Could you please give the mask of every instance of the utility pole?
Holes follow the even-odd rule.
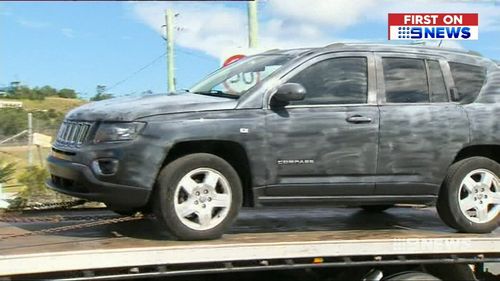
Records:
[[[258,6],[257,0],[251,0],[249,1],[248,2],[248,36],[249,48],[257,48],[258,46],[258,27],[257,8],[257,4]]]
[[[174,64],[174,30],[173,21],[174,15],[172,9],[168,8],[165,12],[166,30],[166,36],[167,58],[167,80],[168,92],[175,92]]]
[[[28,113],[28,165],[31,166],[33,165],[33,154],[32,150],[33,140],[32,117],[32,113]]]

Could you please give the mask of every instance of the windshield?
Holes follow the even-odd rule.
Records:
[[[237,98],[251,88],[274,72],[295,57],[288,55],[258,55],[242,59],[225,67],[223,67],[213,73],[190,89],[189,92],[202,94],[224,96]]]

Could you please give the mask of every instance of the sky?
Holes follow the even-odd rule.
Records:
[[[128,95],[139,95],[146,91],[161,93],[167,92],[166,72],[165,41],[162,37],[165,8],[172,8],[177,15],[175,19],[175,65],[176,87],[180,89],[188,88],[221,65],[221,57],[247,48],[247,3],[242,1],[234,2],[213,1],[209,2],[194,1],[184,2],[165,1],[161,2],[96,2],[63,1],[47,2],[15,2],[0,2],[0,86],[8,86],[11,81],[19,81],[31,87],[49,85],[58,88],[71,88],[76,90],[83,99],[95,95],[97,85],[106,85],[109,92],[117,96]],[[263,49],[323,46],[335,42],[372,42],[387,43],[387,12],[458,12],[479,13],[479,41],[448,41],[444,43],[445,47],[470,49],[479,52],[489,58],[500,59],[500,3],[486,0],[456,0],[452,1],[426,0],[412,1],[390,0],[260,0],[258,5],[259,27],[259,47]]]

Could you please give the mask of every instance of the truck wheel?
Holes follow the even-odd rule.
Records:
[[[381,280],[385,281],[440,281],[441,279],[429,274],[421,272],[402,272],[387,277]]]
[[[361,206],[361,207],[364,211],[371,212],[375,213],[382,212],[394,206],[392,205],[363,205],[365,206]]]
[[[445,223],[454,228],[462,232],[481,233],[488,233],[496,229],[498,226],[500,210],[500,165],[496,162],[490,159],[483,157],[472,157],[454,163],[450,168],[441,188],[437,204],[437,209],[440,216]]]
[[[220,238],[236,217],[242,204],[242,191],[241,182],[237,173],[231,165],[221,158],[211,154],[203,153],[197,153],[182,157],[172,162],[162,169],[157,181],[157,193],[155,197],[155,214],[160,223],[172,234],[180,240],[203,240]]]

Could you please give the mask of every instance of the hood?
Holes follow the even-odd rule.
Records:
[[[183,93],[147,95],[148,96],[117,98],[89,103],[72,110],[67,114],[66,118],[71,120],[92,121],[104,120],[109,121],[132,121],[142,117],[161,114],[166,114],[196,111],[204,111],[215,110],[234,109],[237,104],[237,100],[223,97],[208,96],[182,92]]]

